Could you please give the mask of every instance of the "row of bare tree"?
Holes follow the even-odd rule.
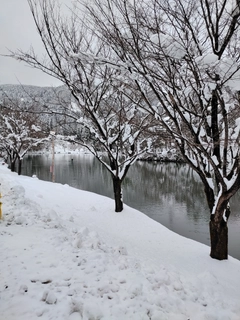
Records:
[[[14,99],[7,98],[2,100],[0,104],[0,153],[10,164],[11,171],[16,171],[16,163],[18,163],[17,171],[20,176],[22,168],[22,160],[29,150],[35,150],[41,146],[46,142],[47,138],[47,134],[42,130],[41,123],[39,119],[40,115],[39,112],[34,112],[31,105],[28,109],[26,104]]]
[[[14,57],[59,79],[69,88],[74,99],[69,112],[74,120],[90,128],[92,135],[108,156],[108,162],[103,162],[113,176],[114,191],[119,201],[116,205],[116,211],[122,211],[121,190],[121,183],[131,164],[146,147],[146,139],[142,139],[142,131],[161,128],[160,132],[167,132],[178,147],[184,159],[199,175],[203,184],[210,212],[211,257],[221,260],[228,258],[228,230],[227,223],[230,213],[229,201],[240,187],[239,138],[240,119],[239,114],[239,95],[240,65],[239,28],[240,6],[239,1],[213,0],[172,0],[168,1],[154,0],[109,0],[75,1],[75,5],[68,16],[64,17],[56,2],[49,0],[28,0],[31,12],[46,52],[46,58],[42,61],[34,51],[14,53]],[[93,142],[89,149],[99,160],[103,161]],[[80,114],[77,118],[73,106]]]

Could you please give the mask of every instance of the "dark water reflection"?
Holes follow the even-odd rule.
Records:
[[[178,165],[171,163],[166,164],[151,162],[136,162],[130,169],[129,173],[124,182],[123,189],[123,197],[125,203],[143,212],[150,217],[164,225],[177,233],[187,237],[209,245],[209,233],[208,229],[209,215],[209,211],[207,207],[202,185],[197,175],[186,165]],[[81,155],[75,155],[69,154],[63,155],[57,154],[55,157],[55,181],[64,184],[110,197],[113,196],[111,177],[105,168],[92,156],[87,154]],[[240,260],[240,209],[239,211],[240,198],[239,194],[232,199],[231,206],[232,211],[229,223],[229,253]],[[38,155],[36,156],[27,156],[23,162],[23,174],[30,176],[36,174],[39,179],[51,181],[52,177],[49,169],[52,161],[52,156]]]

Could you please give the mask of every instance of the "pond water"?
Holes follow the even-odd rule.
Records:
[[[176,233],[209,245],[209,231],[208,227],[209,219],[209,213],[201,181],[188,165],[182,164],[151,162],[144,162],[138,161],[131,168],[123,184],[123,199],[126,204],[139,210]],[[76,188],[93,192],[113,198],[112,183],[110,174],[92,155],[88,154],[75,155],[73,154],[55,154],[55,182],[69,185]],[[231,201],[231,215],[229,221],[229,254],[240,259],[240,194],[236,194]],[[23,161],[23,174],[31,177],[34,173],[40,179],[48,181],[52,181],[52,175],[50,169],[52,159],[52,155],[37,155],[35,156],[26,156]]]

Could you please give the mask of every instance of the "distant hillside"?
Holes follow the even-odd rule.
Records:
[[[27,85],[18,85],[7,84],[3,85],[0,85],[0,99],[2,100],[3,97],[6,97],[23,100],[27,102],[38,101],[44,104],[56,104],[66,102],[64,103],[69,103],[71,99],[71,95],[69,91],[65,86],[53,87],[43,87]]]
[[[62,135],[66,130],[67,123],[66,122],[65,111],[68,107],[71,102],[71,95],[69,91],[65,86],[53,87],[43,87],[27,85],[13,85],[7,84],[5,85],[0,85],[0,104],[4,105],[8,105],[8,101],[17,102],[18,105],[28,109],[33,110],[41,114],[40,118],[42,125],[45,131],[49,131],[53,130]],[[72,125],[71,128],[72,131]]]

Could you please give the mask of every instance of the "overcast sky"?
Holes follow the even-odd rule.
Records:
[[[32,45],[37,53],[44,52],[43,48],[40,41],[29,9],[27,0],[0,0],[0,54],[7,54],[9,49],[15,51],[18,49],[27,50]],[[23,84],[45,86],[51,86],[62,85],[57,79],[46,75],[41,71],[28,67],[25,63],[16,61],[13,59],[0,56],[0,84]]]

